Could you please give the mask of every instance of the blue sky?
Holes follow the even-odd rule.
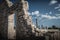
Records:
[[[29,10],[28,10],[30,15],[32,15],[32,20],[35,25],[36,20],[35,20],[37,17],[38,21],[38,25],[50,26],[55,25],[59,27],[60,27],[60,0],[27,0],[29,4]],[[18,0],[9,0],[13,2],[13,3],[18,2]],[[0,2],[1,4],[3,0],[0,0]],[[38,18],[38,16],[39,16],[39,17]]]
[[[38,24],[40,25],[49,26],[55,25],[59,27],[60,27],[60,0],[28,0],[29,4],[29,11],[31,16],[32,14],[33,18],[32,17],[34,25],[36,20],[35,21],[35,17],[38,15],[40,15],[39,19],[37,16],[38,20]],[[36,14],[36,12],[37,12],[37,13]]]

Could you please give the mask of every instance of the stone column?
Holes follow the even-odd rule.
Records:
[[[8,29],[8,10],[7,12],[8,7],[6,1],[4,0],[2,0],[2,2],[0,6],[1,7],[0,10],[0,33],[1,37],[0,35],[1,40],[5,40],[6,39],[7,40],[8,35],[7,37]]]
[[[16,33],[17,39],[20,38],[29,37],[29,35],[31,34],[31,30],[32,31],[30,22],[28,23],[29,16],[28,15],[28,10],[27,12],[28,8],[27,10],[28,6],[27,8],[27,2],[22,0],[21,2],[20,0],[20,5],[19,3],[20,7],[19,5],[16,13]]]
[[[3,33],[3,15],[0,11],[0,40],[3,36],[4,38]]]
[[[7,39],[7,35],[8,29],[8,15],[6,11],[6,9],[4,9],[4,10],[0,12],[0,34],[1,36],[0,37],[2,37],[2,39]]]

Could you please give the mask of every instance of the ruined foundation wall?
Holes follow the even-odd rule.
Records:
[[[4,12],[1,13],[0,11],[1,16],[0,14],[0,34],[2,38],[7,38],[7,34],[8,28],[8,15]]]
[[[21,0],[20,4],[19,8],[20,6],[20,11],[18,12],[17,10],[16,17],[16,24],[17,28],[16,26],[17,30],[16,28],[16,34],[17,38],[20,38],[27,37],[31,36],[32,31],[31,24],[28,23],[29,19],[28,21],[29,17],[28,12],[28,8],[27,1],[22,1]],[[22,5],[21,6],[21,4],[22,4]],[[21,7],[22,7],[22,8],[21,9]],[[21,35],[20,36],[20,34],[21,34]]]
[[[1,6],[0,11],[0,39],[7,39],[7,35],[8,29],[8,16],[7,9],[8,9],[6,1],[5,0],[1,3],[0,8]]]

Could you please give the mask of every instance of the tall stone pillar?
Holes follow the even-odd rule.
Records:
[[[3,22],[3,15],[0,11],[0,39],[4,37],[3,32],[4,32],[3,29],[4,31]]]
[[[6,14],[7,12],[6,11],[2,11],[2,14],[0,11],[1,16],[0,14],[0,34],[1,36],[0,37],[2,37],[2,39],[7,39],[7,35],[8,29],[8,14]]]
[[[3,14],[3,32],[4,38],[5,38],[9,37],[7,36],[8,32],[8,16],[7,11],[4,12],[5,14]],[[7,13],[5,13],[5,12],[6,12]]]
[[[27,5],[27,1],[21,0],[17,10],[16,13],[16,35],[17,39],[27,37],[29,37],[32,31],[31,24],[28,23],[29,16],[28,15],[28,10],[27,12],[28,8]]]
[[[7,39],[8,26],[8,15],[7,10],[8,8],[5,0],[3,0],[0,6],[1,7],[0,10],[0,39],[3,40]]]

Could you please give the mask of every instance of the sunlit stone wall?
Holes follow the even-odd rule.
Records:
[[[15,35],[14,23],[14,14],[12,14],[8,16],[8,39],[15,39],[16,33]]]

